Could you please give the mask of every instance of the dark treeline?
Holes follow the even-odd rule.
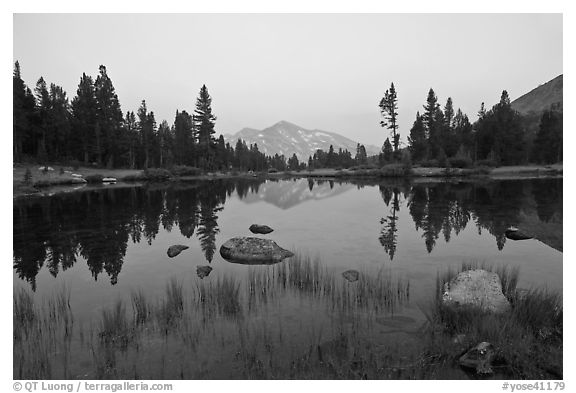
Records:
[[[46,81],[41,77],[32,91],[22,80],[20,66],[16,61],[13,77],[13,161],[56,162],[80,165],[92,164],[101,167],[139,169],[157,167],[169,168],[176,165],[185,165],[207,170],[221,170],[233,168],[243,170],[265,170],[271,168],[285,171],[288,167],[287,159],[282,155],[267,156],[259,151],[257,144],[249,145],[239,139],[234,147],[225,142],[223,136],[215,137],[215,118],[211,108],[212,99],[205,85],[201,87],[193,113],[177,110],[172,126],[165,119],[158,123],[154,114],[143,99],[137,111],[122,112],[119,100],[105,66],[100,65],[98,77],[94,80],[90,75],[82,74],[75,96],[70,102],[63,88],[53,83],[48,86]]]
[[[202,183],[202,187],[192,184],[151,185],[142,187],[94,190],[49,197],[28,198],[17,201],[13,206],[14,228],[13,247],[15,272],[19,277],[28,281],[35,288],[35,278],[44,265],[53,276],[75,265],[79,257],[85,260],[95,280],[104,272],[109,276],[112,284],[116,283],[130,242],[152,244],[161,228],[169,232],[177,229],[186,238],[196,237],[207,261],[211,262],[216,251],[216,242],[219,231],[218,216],[223,209],[226,201],[235,191],[241,200],[263,192],[269,193],[271,198],[283,198],[286,182],[268,183],[268,188],[262,188],[263,179],[238,179],[234,181],[221,180]],[[511,225],[517,226],[520,222],[523,206],[534,206],[540,222],[554,222],[562,219],[562,179],[537,179],[530,181],[498,181],[486,183],[448,183],[414,184],[405,179],[379,185],[386,212],[380,220],[382,226],[378,238],[386,253],[393,259],[399,247],[398,240],[399,217],[401,210],[407,209],[427,251],[431,253],[441,237],[446,242],[470,225],[474,225],[479,232],[486,231],[494,236],[497,249],[502,249],[506,243],[505,230]],[[340,182],[309,179],[304,182],[306,191],[319,187],[333,187]],[[358,182],[358,189],[365,185]]]
[[[483,102],[478,113],[478,120],[472,124],[467,116],[459,109],[455,110],[453,100],[449,97],[442,108],[434,91],[430,88],[422,114],[418,111],[408,136],[408,150],[411,162],[434,166],[450,166],[465,167],[476,163],[482,165],[513,165],[531,162],[542,163],[553,163],[562,161],[562,106],[554,105],[539,115],[531,114],[523,116],[513,109],[507,92],[503,91],[499,102],[489,110],[485,110]],[[379,159],[381,164],[400,160],[402,156],[399,141],[397,118],[397,93],[393,84],[386,92],[379,105],[383,119],[381,125],[391,131],[392,143],[388,137],[383,144]],[[539,124],[536,132],[530,128],[535,121]],[[540,115],[539,119],[533,118]]]

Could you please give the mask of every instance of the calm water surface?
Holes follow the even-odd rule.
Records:
[[[109,307],[119,298],[128,300],[133,290],[141,289],[152,298],[163,295],[168,281],[174,276],[186,284],[197,280],[195,267],[208,264],[214,269],[205,281],[231,275],[241,280],[247,280],[248,270],[260,268],[229,263],[220,256],[218,249],[227,239],[237,236],[253,236],[247,228],[254,223],[267,224],[275,230],[268,236],[283,247],[317,258],[339,277],[341,272],[352,268],[371,275],[390,268],[394,275],[410,280],[410,301],[396,312],[399,322],[382,326],[411,332],[425,318],[420,308],[434,297],[436,274],[467,261],[483,261],[520,267],[520,288],[542,287],[562,290],[562,179],[536,179],[489,181],[431,181],[341,182],[298,179],[275,181],[249,180],[223,180],[109,189],[105,187],[58,195],[14,200],[14,287],[31,289],[37,299],[46,298],[64,284],[71,290],[71,307],[77,320],[89,323],[98,319],[103,308]],[[279,311],[265,317],[299,330],[309,314],[315,314],[315,306],[286,296]],[[523,241],[507,240],[503,232],[510,226],[531,229],[537,238]],[[191,247],[174,258],[167,258],[166,249],[175,243]]]

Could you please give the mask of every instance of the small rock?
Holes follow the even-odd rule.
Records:
[[[208,276],[213,269],[210,266],[206,265],[204,266],[198,266],[196,270],[198,277],[201,279]]]
[[[460,357],[459,362],[460,366],[471,369],[475,369],[478,374],[489,374],[493,372],[491,363],[495,352],[493,346],[487,342],[481,342],[473,348]]]
[[[174,246],[170,246],[167,251],[167,255],[171,258],[176,256],[182,252],[182,251],[187,249],[190,247],[183,245],[172,245]]]
[[[479,307],[481,310],[499,313],[509,311],[511,306],[507,298],[504,296],[499,276],[495,273],[480,269],[464,271],[460,273],[449,282],[444,284],[444,291],[442,300],[444,304],[454,306],[470,306]]]
[[[273,229],[268,226],[264,225],[254,224],[250,226],[249,229],[252,233],[259,234],[267,234],[273,232]]]
[[[229,240],[220,247],[220,253],[222,257],[231,262],[247,264],[271,264],[279,262],[294,255],[291,251],[284,249],[271,240],[252,237],[237,237]]]
[[[353,282],[358,281],[359,277],[359,272],[356,270],[348,270],[344,272],[343,271],[342,275],[344,278],[350,282]]]
[[[508,239],[515,240],[523,240],[532,239],[533,237],[523,232],[516,228],[510,228],[505,231],[505,235]]]

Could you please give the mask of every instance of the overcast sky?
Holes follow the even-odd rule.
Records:
[[[206,84],[213,99],[213,110],[217,117],[216,133],[233,133],[244,127],[263,128],[285,119],[306,128],[334,131],[360,142],[380,146],[388,133],[379,126],[378,102],[392,81],[398,92],[400,133],[404,142],[418,110],[422,110],[428,91],[432,86],[443,106],[448,96],[474,121],[481,102],[490,107],[497,102],[503,89],[514,99],[562,73],[562,16],[558,14],[387,14],[217,14],[213,15],[47,14],[16,14],[14,18],[14,59],[20,62],[23,79],[32,89],[39,76],[64,87],[71,101],[83,72],[96,77],[100,63],[105,65],[116,89],[123,111],[136,111],[143,98],[159,122],[165,119],[172,125],[176,109],[192,112],[201,84]]]

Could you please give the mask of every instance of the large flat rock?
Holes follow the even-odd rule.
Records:
[[[481,310],[499,313],[508,311],[511,307],[508,299],[504,296],[499,276],[495,273],[480,269],[464,271],[460,273],[449,282],[444,284],[443,302],[448,305],[459,306],[474,306],[483,309]]]
[[[294,255],[291,251],[284,249],[279,246],[272,240],[252,237],[235,237],[224,243],[220,248],[220,253],[222,257],[232,262],[251,264],[265,264],[276,263]]]

